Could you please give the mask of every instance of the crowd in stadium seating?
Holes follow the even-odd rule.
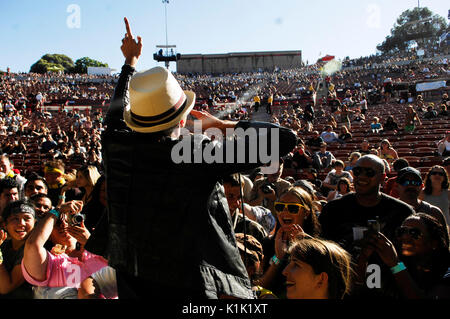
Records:
[[[450,298],[450,268],[448,232],[449,212],[450,132],[448,86],[450,68],[445,58],[423,61],[410,54],[394,56],[373,56],[344,62],[345,68],[322,80],[320,64],[292,70],[216,75],[175,75],[182,87],[197,93],[196,108],[230,120],[252,119],[262,111],[255,112],[254,97],[260,95],[263,106],[273,93],[272,114],[267,114],[267,120],[295,130],[298,135],[298,147],[283,159],[281,168],[276,174],[265,176],[257,171],[245,176],[244,190],[247,209],[246,216],[256,224],[247,239],[237,234],[239,240],[249,245],[247,268],[259,298],[312,298],[319,297],[342,298],[345,294],[357,299],[365,294],[401,298]],[[0,273],[0,298],[104,298],[118,297],[111,287],[111,270],[97,249],[82,252],[90,235],[96,233],[97,248],[105,245],[107,231],[101,223],[106,205],[105,200],[101,137],[105,112],[117,80],[116,76],[22,74],[0,75],[0,150],[1,156],[0,204],[3,225],[0,236],[3,264]],[[367,251],[350,244],[332,225],[358,224],[358,217],[350,215],[348,206],[374,211],[373,216],[386,217],[387,233],[370,237],[372,251]],[[67,283],[57,283],[57,273],[48,278],[30,257],[34,250],[52,255],[51,263],[74,262],[77,257],[83,268],[83,281],[75,288]],[[62,211],[83,212],[86,219],[82,225],[55,224],[55,229],[69,228],[68,240],[50,234],[53,221],[43,216],[53,206]],[[366,269],[374,254],[378,254],[376,261],[392,272],[389,289],[364,291]],[[326,290],[318,288],[302,292],[295,268],[310,264],[319,275],[327,267],[341,270],[340,274],[312,280],[317,285],[328,281]],[[431,92],[415,92],[415,83],[430,79],[447,81],[447,87]],[[299,233],[297,223],[309,238],[288,248],[283,246],[282,232]],[[313,262],[325,246],[335,263],[323,267]],[[360,183],[358,191],[372,192],[364,204],[354,198],[355,180]],[[356,279],[352,279],[355,293],[350,293],[350,258],[355,262]],[[361,182],[363,174],[367,179],[376,176],[371,189]],[[397,252],[391,243],[396,237],[402,245]],[[433,213],[423,207],[425,202],[434,204]],[[228,183],[239,186],[242,181],[231,179]],[[394,88],[388,93],[386,82],[391,82]],[[415,186],[416,194],[406,189],[408,185]],[[411,277],[403,277],[405,264]],[[25,244],[33,229],[35,235]],[[56,110],[48,110],[51,105],[59,106]],[[403,201],[392,200],[387,194]],[[12,218],[20,215],[23,221]],[[227,198],[231,208],[233,199]],[[416,169],[401,171],[405,167]],[[241,214],[237,205],[232,206]]]

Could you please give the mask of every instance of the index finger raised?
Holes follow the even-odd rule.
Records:
[[[130,26],[127,18],[125,16],[124,20],[126,28],[127,34],[130,37],[132,37],[132,34]]]

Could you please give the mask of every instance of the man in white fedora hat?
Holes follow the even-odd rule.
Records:
[[[208,113],[193,110],[196,94],[182,89],[172,74],[164,68],[156,67],[143,72],[135,73],[135,67],[141,54],[142,41],[139,36],[136,41],[125,17],[127,31],[121,47],[125,60],[105,121],[106,128],[102,140],[107,190],[109,226],[107,257],[111,266],[117,270],[119,298],[185,298],[189,297],[206,298],[253,298],[249,278],[237,248],[228,206],[221,180],[223,176],[262,166],[264,161],[252,163],[185,163],[178,163],[172,159],[172,149],[185,138],[179,138],[179,132],[185,125],[189,114],[201,121],[202,131],[214,127],[220,130],[255,127],[258,133],[260,128],[277,129],[280,158],[292,150],[296,144],[296,136],[291,130],[267,123],[234,122],[221,120]],[[199,147],[215,149],[217,143],[203,136]],[[266,130],[266,135],[270,135],[270,130]]]

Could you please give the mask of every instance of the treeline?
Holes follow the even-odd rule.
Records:
[[[79,59],[74,62],[71,58],[63,54],[46,54],[30,67],[30,72],[35,73],[59,72],[70,73],[87,74],[87,67],[108,67],[108,64],[92,59],[88,57],[84,57]]]

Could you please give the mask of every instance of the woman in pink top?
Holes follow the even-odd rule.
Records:
[[[78,226],[74,225],[70,225],[69,220],[74,215],[62,214],[57,218],[58,212],[52,210],[40,221],[30,236],[25,245],[24,256],[22,262],[22,271],[25,278],[31,285],[42,287],[64,287],[79,288],[81,283],[90,276],[103,268],[107,266],[107,262],[103,257],[96,255],[83,249],[90,235],[83,222]],[[72,214],[81,210],[82,205],[78,202],[74,201]],[[54,245],[53,249],[49,252],[44,246],[49,238]]]

